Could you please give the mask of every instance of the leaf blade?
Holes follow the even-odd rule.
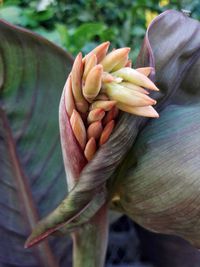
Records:
[[[64,176],[64,172],[62,164],[60,151],[57,145],[59,141],[59,135],[57,119],[57,111],[61,90],[65,80],[65,76],[70,67],[72,62],[72,58],[62,50],[41,37],[26,30],[13,26],[6,22],[1,20],[0,25],[0,34],[1,38],[0,51],[1,66],[0,81],[1,88],[0,93],[1,127],[1,155],[0,182],[4,189],[1,199],[1,205],[3,205],[5,213],[1,215],[0,226],[1,232],[4,237],[0,245],[1,249],[0,256],[5,265],[16,263],[21,266],[31,264],[35,266],[58,266],[59,256],[60,252],[56,249],[53,254],[48,244],[46,243],[34,250],[28,251],[23,249],[23,244],[28,233],[35,224],[39,217],[35,204],[40,202],[40,209],[39,213],[43,214],[51,209],[52,201],[48,201],[47,196],[50,196],[62,188],[62,193],[58,194],[54,201],[53,205],[55,205],[65,193],[65,181],[57,176]],[[59,242],[54,239],[53,248],[63,246],[63,241]],[[48,165],[55,166],[56,162],[61,162],[60,166],[56,167],[54,171]],[[12,250],[12,255],[5,252],[6,247]],[[52,140],[53,133],[53,143],[49,148],[47,140]],[[42,179],[45,171],[50,179]],[[53,182],[57,179],[57,186],[53,187]],[[49,75],[56,79],[50,82]],[[65,248],[70,243],[65,239]],[[47,119],[47,114],[51,117],[51,121]],[[42,136],[46,133],[46,142]],[[38,112],[40,112],[40,118],[38,119]],[[7,219],[10,223],[5,223]],[[50,170],[47,172],[47,166]],[[10,234],[16,232],[16,234]]]

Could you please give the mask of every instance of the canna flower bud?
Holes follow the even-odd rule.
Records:
[[[117,106],[119,109],[124,111],[125,112],[126,112],[140,116],[149,117],[153,117],[158,118],[159,116],[159,115],[152,106],[148,106],[138,107],[129,106],[123,103],[118,103]]]
[[[83,94],[86,99],[90,102],[97,96],[101,88],[101,83],[103,70],[102,65],[96,65],[90,70],[86,78],[85,84],[83,88]]]
[[[117,75],[115,76],[120,77],[124,80],[130,82],[139,86],[147,88],[151,90],[159,91],[159,90],[151,80],[147,78],[144,74],[140,73],[140,72],[128,67],[124,68],[123,68],[113,73],[113,75]]]
[[[92,138],[92,137],[96,139],[97,140],[98,140],[101,134],[103,129],[102,124],[100,121],[96,121],[96,122],[91,123],[88,128],[87,131],[87,133],[88,139]]]
[[[89,122],[87,123],[91,123],[95,121],[102,120],[105,115],[105,111],[101,108],[96,108],[98,109],[91,110],[88,115],[87,121]]]
[[[74,109],[71,116],[70,121],[74,134],[81,147],[84,149],[86,142],[86,132],[84,124],[81,117],[79,113]]]
[[[65,104],[66,110],[69,116],[71,116],[73,111],[75,108],[74,98],[72,92],[71,77],[71,76],[70,74],[67,80],[64,88],[65,92]]]
[[[143,88],[139,86],[132,83],[126,82],[121,82],[121,84],[119,84],[127,88],[131,89],[135,91],[137,91],[143,94],[149,94],[149,92]]]
[[[71,74],[72,78],[72,89],[75,101],[75,104],[78,110],[79,111],[84,113],[85,112],[88,110],[88,104],[86,100],[84,98],[82,92],[82,80],[83,68],[82,55],[83,54],[79,53],[74,62],[74,63]]]
[[[93,102],[91,106],[90,107],[91,110],[98,108],[100,108],[106,111],[108,111],[112,109],[112,108],[116,103],[116,101],[109,101],[100,100]]]
[[[115,120],[117,118],[119,111],[117,107],[115,106],[109,111],[108,112],[104,118],[103,119],[103,125],[105,125],[112,120]]]
[[[109,47],[110,43],[109,41],[105,42],[101,44],[91,51],[88,55],[89,57],[91,53],[92,55],[92,53],[96,55],[98,64],[104,57],[105,57]]]
[[[145,94],[143,94],[137,91],[132,90],[128,88],[124,87],[119,84],[114,83],[110,83],[106,85],[106,92],[107,94],[110,98],[111,99],[119,103],[123,103],[128,105],[131,106],[142,106],[155,105],[156,103],[157,102]]]
[[[107,123],[107,124],[103,130],[101,134],[99,144],[102,145],[106,143],[110,136],[114,127],[114,120],[111,121]]]
[[[123,48],[117,49],[109,53],[100,63],[101,64],[102,64],[104,71],[110,72],[111,71],[118,65],[118,66],[121,65],[121,62],[127,62],[127,58],[129,51],[130,53],[130,48],[126,47],[128,48]]]
[[[93,157],[95,153],[97,148],[95,139],[93,138],[95,137],[91,137],[87,143],[85,147],[84,154],[86,158],[88,161],[92,160]]]
[[[85,61],[84,71],[83,76],[83,80],[84,82],[86,78],[91,69],[95,66],[96,66],[97,62],[97,58],[95,54],[93,53],[91,53],[90,56],[86,56]]]
[[[127,54],[123,57],[122,58],[117,65],[115,65],[113,69],[112,70],[112,71],[116,71],[124,67],[128,64],[128,54]]]

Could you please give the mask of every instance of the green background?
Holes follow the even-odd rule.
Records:
[[[150,0],[119,0],[115,1],[99,0],[95,1],[89,0],[70,1],[46,0],[41,1],[18,0],[4,1],[0,0],[0,18],[5,19],[14,24],[25,27],[42,35],[65,49],[74,55],[81,51],[84,53],[88,52],[99,43],[107,40],[111,41],[113,47],[119,47],[128,46],[132,48],[131,56],[134,60],[137,55],[147,27],[151,20],[160,13],[168,9],[175,9],[179,10],[183,9],[191,11],[191,16],[197,19],[200,19],[200,7],[199,0],[186,1]]]

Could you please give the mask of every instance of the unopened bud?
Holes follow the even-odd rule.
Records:
[[[127,68],[123,68],[111,74],[118,76],[117,77],[123,78],[123,80],[130,82],[142,87],[157,91],[159,91],[159,90],[153,82],[147,77],[143,74],[139,72],[134,69],[126,67]]]
[[[86,78],[85,85],[83,88],[83,94],[85,98],[89,101],[92,101],[98,94],[101,88],[101,84],[103,69],[101,65],[97,65],[91,69]]]
[[[153,107],[151,106],[137,107],[129,106],[123,103],[118,103],[117,106],[120,110],[136,115],[141,116],[147,117],[151,117],[158,118],[159,116],[159,115]]]
[[[83,113],[87,111],[88,109],[88,104],[86,100],[84,98],[82,94],[82,80],[83,70],[82,55],[83,54],[79,53],[76,58],[73,65],[71,74],[72,80],[72,90],[75,102],[75,104],[78,110],[79,111]]]
[[[106,93],[109,97],[109,98],[118,102],[126,104],[132,106],[140,106],[155,105],[156,103],[156,101],[148,96],[139,92],[132,90],[115,83],[111,83],[106,85]]]
[[[75,108],[75,107],[72,91],[71,79],[71,75],[69,75],[69,76],[64,87],[65,99],[65,104],[66,110],[68,115],[71,116],[73,111]]]
[[[81,117],[79,113],[74,109],[71,116],[70,121],[71,126],[74,134],[76,138],[82,149],[84,149],[86,144],[86,130],[83,122]]]
[[[102,132],[103,129],[102,124],[100,121],[96,121],[96,122],[91,123],[88,128],[87,131],[87,135],[89,140],[92,136],[93,137],[97,140],[100,136]]]
[[[121,85],[135,91],[137,91],[143,94],[147,94],[148,96],[149,92],[148,91],[141,87],[132,83],[127,82],[123,82],[119,84]]]
[[[107,112],[106,116],[104,117],[102,122],[103,124],[104,125],[105,125],[112,120],[116,119],[118,115],[119,111],[117,107],[115,105],[111,110]]]
[[[90,53],[94,53],[96,55],[97,59],[97,63],[98,63],[103,60],[104,56],[105,57],[109,47],[110,43],[108,40],[107,42],[105,42],[98,46],[89,53],[88,55],[90,55]]]
[[[103,109],[99,108],[93,110],[91,110],[88,115],[87,121],[89,122],[87,123],[91,123],[95,121],[99,121],[102,120],[105,115],[105,111]]]
[[[86,78],[91,69],[97,64],[97,58],[95,54],[93,53],[91,53],[85,57],[84,73],[83,74],[83,80],[84,82]]]
[[[108,71],[106,72],[112,71],[113,68],[117,65],[125,58],[127,58],[127,56],[130,50],[130,48],[126,47],[127,48],[123,48],[117,49],[109,53],[100,63],[101,64],[102,64],[104,71]]]
[[[87,143],[85,148],[84,153],[85,156],[88,161],[92,160],[92,158],[93,158],[96,151],[97,150],[96,143],[95,139],[92,137],[91,137]]]
[[[104,145],[102,144],[106,143],[110,136],[114,127],[114,120],[111,121],[107,124],[103,130],[103,131],[100,138],[99,145]]]
[[[122,58],[118,64],[114,66],[114,69],[113,67],[112,71],[116,71],[126,66],[126,65],[128,61],[128,53],[126,56],[122,57]]]
[[[98,108],[102,108],[103,110],[108,111],[116,104],[116,101],[107,101],[100,100],[93,102],[91,106],[90,107],[91,110]]]

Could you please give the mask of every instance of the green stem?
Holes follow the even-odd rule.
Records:
[[[104,265],[106,251],[107,247],[108,231],[108,217],[107,215],[108,211],[107,204],[105,204],[90,221],[72,235],[73,241],[73,267],[103,267]]]

